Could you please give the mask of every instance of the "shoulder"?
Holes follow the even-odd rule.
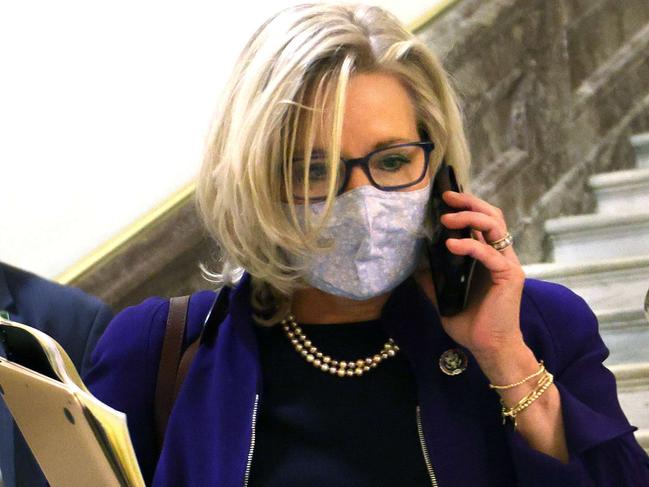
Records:
[[[565,286],[555,283],[534,279],[526,279],[522,295],[521,310],[521,328],[526,341],[535,352],[543,352],[545,356],[539,356],[538,359],[554,359],[556,367],[562,368],[590,349],[597,348],[605,357],[608,353],[599,335],[597,318],[584,299]]]
[[[59,317],[64,312],[68,323],[71,319],[82,321],[92,320],[99,310],[107,306],[96,297],[90,295],[75,287],[65,286],[20,269],[2,263],[1,271],[4,275],[9,290],[13,299],[16,312],[27,321],[32,321],[34,326],[40,326],[42,322],[53,316]]]
[[[159,356],[169,310],[170,298],[151,297],[137,305],[127,307],[115,316],[108,326],[98,344],[92,359],[93,363],[108,359],[112,362],[124,360],[128,362],[130,358],[141,357],[151,361],[155,355]],[[189,305],[187,320],[187,338],[190,342],[199,335],[203,321],[215,297],[214,291],[205,290],[192,294]]]
[[[0,293],[3,304],[10,313],[11,319],[39,329],[52,337],[63,346],[77,368],[83,371],[88,365],[91,352],[112,316],[112,310],[99,299],[73,287],[65,286],[43,278],[29,272],[4,264],[0,264]]]
[[[128,307],[117,314],[110,322],[98,343],[93,355],[92,362],[96,363],[104,360],[119,361],[125,357],[136,356],[136,354],[145,352],[148,347],[148,338],[154,323],[163,323],[168,311],[168,301],[159,297],[151,297],[137,305]]]

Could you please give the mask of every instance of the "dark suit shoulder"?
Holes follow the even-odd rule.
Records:
[[[61,344],[79,370],[83,372],[89,362],[91,352],[112,316],[110,308],[97,298],[76,288],[64,286],[33,274],[2,263],[0,273],[7,290],[10,294],[10,303],[8,309],[11,319],[35,327],[51,336]]]
[[[0,308],[7,310],[11,319],[37,328],[54,338],[65,350],[79,371],[83,374],[91,353],[99,337],[112,316],[110,309],[97,298],[89,295],[78,289],[64,286],[6,264],[0,262]],[[45,485],[45,480],[35,460],[21,435],[9,421],[4,423],[5,428],[0,431],[0,436],[5,438],[4,443],[0,443],[0,450],[10,459],[15,458],[14,464],[3,463],[2,468],[10,476],[7,480],[9,485]],[[7,411],[0,412],[0,423],[9,416]]]
[[[101,300],[75,287],[65,286],[23,270],[2,263],[2,270],[5,275],[8,287],[14,301],[14,305],[20,315],[28,315],[30,309],[39,310],[47,310],[51,313],[63,310],[67,313],[80,314],[95,314],[100,307],[106,306]]]

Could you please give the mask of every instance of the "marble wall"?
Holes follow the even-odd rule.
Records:
[[[466,0],[460,2],[447,14],[424,27],[420,35],[442,58],[462,98],[473,159],[473,192],[502,208],[516,240],[516,250],[524,263],[542,262],[550,254],[543,230],[543,220],[561,215],[591,212],[595,201],[585,186],[588,175],[632,166],[634,158],[627,136],[649,130],[649,3],[644,0]]]

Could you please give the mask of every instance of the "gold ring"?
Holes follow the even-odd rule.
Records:
[[[506,248],[512,245],[514,240],[512,235],[508,231],[503,238],[490,242],[486,242],[496,250],[501,251]]]

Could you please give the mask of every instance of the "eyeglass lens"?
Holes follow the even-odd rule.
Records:
[[[404,145],[395,147],[389,147],[373,153],[368,161],[368,167],[372,183],[381,189],[388,190],[397,187],[406,187],[419,181],[422,177],[425,170],[426,153],[424,147],[417,145]],[[328,181],[328,169],[325,155],[321,153],[313,153],[309,169],[309,199],[318,199],[326,197]],[[304,189],[304,161],[296,160],[293,164],[293,178],[294,196],[298,198],[305,198]],[[337,181],[342,186],[346,180],[346,164],[341,160],[337,167],[338,173]]]

